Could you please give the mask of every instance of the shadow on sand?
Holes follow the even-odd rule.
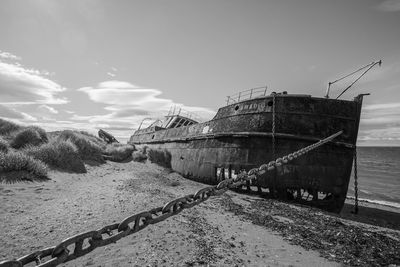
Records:
[[[363,204],[359,206],[358,214],[353,214],[354,208],[353,204],[345,203],[344,207],[339,215],[340,217],[354,221],[373,225],[398,230],[400,230],[400,213],[395,212],[395,208],[381,206],[377,207],[373,207],[372,203],[369,207],[369,204]]]

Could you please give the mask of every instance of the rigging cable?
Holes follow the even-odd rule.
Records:
[[[337,99],[342,95],[352,86],[360,79],[371,69],[377,64],[381,65],[382,61],[378,61],[380,62],[375,62],[366,70],[352,83],[340,93],[338,97],[335,98]]]

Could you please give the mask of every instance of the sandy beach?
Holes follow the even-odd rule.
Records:
[[[196,207],[184,211],[179,214],[105,247],[96,249],[87,255],[67,263],[65,266],[264,266],[322,266],[399,264],[400,233],[398,211],[376,207],[360,207],[360,216],[349,213],[350,205],[346,206],[342,215],[331,215],[312,208],[298,206],[229,191],[221,196],[212,198]],[[98,229],[107,224],[119,222],[128,216],[151,208],[161,206],[173,199],[196,191],[205,185],[182,178],[177,174],[154,164],[133,162],[123,163],[108,162],[99,166],[87,166],[88,174],[74,174],[52,171],[48,182],[7,184],[0,184],[1,208],[0,224],[3,230],[0,252],[1,260],[16,258],[43,248],[55,245],[67,237],[86,231]],[[371,258],[361,252],[359,259],[349,257],[341,257],[337,252],[341,248],[327,250],[329,241],[319,240],[317,235],[299,238],[290,229],[300,232],[296,227],[299,214],[335,223],[341,227],[327,226],[330,231],[340,230],[346,231],[343,225],[366,235],[377,235],[373,238],[383,240],[391,247],[383,252],[386,262],[378,256]],[[315,247],[315,242],[321,242],[321,248]],[[308,227],[313,227],[313,223],[307,222]],[[284,213],[291,210],[298,210],[295,212]],[[267,221],[259,221],[263,217]],[[348,252],[343,251],[342,256]]]

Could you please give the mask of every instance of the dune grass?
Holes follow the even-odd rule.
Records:
[[[78,148],[78,152],[82,159],[87,163],[96,163],[100,164],[105,163],[103,156],[103,152],[105,145],[101,146],[101,141],[98,141],[96,137],[80,132],[68,130],[63,130],[57,137],[58,140],[70,141],[72,143]]]
[[[135,148],[134,146],[127,144],[113,143],[107,145],[104,152],[106,158],[112,161],[120,162],[130,160],[132,159],[132,154]]]
[[[146,161],[148,157],[146,151],[147,153],[147,146],[145,146],[134,152],[132,154],[132,160],[136,162],[142,162],[142,163]]]
[[[96,144],[101,147],[104,147],[106,144],[106,142],[100,138],[86,131],[77,131],[78,133],[83,135],[87,137],[88,139]]]
[[[160,149],[147,149],[147,153],[149,161],[153,163],[155,163],[166,168],[171,168],[171,153],[164,149],[158,150]]]
[[[22,126],[20,126],[14,123],[0,118],[0,135],[4,135],[2,136],[8,135],[14,132],[22,129]]]
[[[86,173],[86,169],[84,163],[79,154],[76,146],[69,140],[63,140],[53,139],[48,143],[44,144],[40,146],[29,146],[23,150],[26,154],[45,163],[51,167],[60,170],[69,172],[80,173]]]
[[[7,153],[9,149],[9,145],[7,141],[5,140],[0,136],[0,152],[2,152]]]
[[[48,140],[47,135],[45,131],[39,127],[29,127],[19,130],[17,133],[11,141],[10,146],[16,149],[22,148],[28,146],[35,146],[48,142]]]
[[[96,165],[105,163],[105,159],[120,162],[126,162],[131,160],[135,147],[131,145],[118,143],[108,144],[101,139],[85,131],[76,131],[68,130],[46,133],[42,128],[34,126],[21,126],[6,120],[0,119],[0,182],[16,182],[26,180],[43,180],[47,179],[47,167],[62,171],[78,173],[85,173],[86,169],[85,164]],[[146,149],[140,156],[141,160],[147,160]]]
[[[31,157],[19,151],[9,151],[8,153],[0,152],[0,182],[11,183],[23,181],[41,181],[49,179],[47,175],[47,169],[46,165],[42,162]]]

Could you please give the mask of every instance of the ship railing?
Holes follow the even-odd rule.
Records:
[[[200,122],[204,120],[198,115],[194,113],[181,108],[181,107],[174,106],[172,107],[171,107],[167,115],[167,117],[176,116],[180,116],[185,117],[196,122]]]
[[[263,86],[265,87],[258,87],[245,90],[233,95],[227,96],[226,105],[232,104],[245,100],[247,100],[264,96],[266,96],[267,88],[267,86]]]

